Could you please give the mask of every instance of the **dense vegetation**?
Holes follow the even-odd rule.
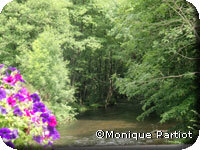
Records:
[[[76,114],[74,108],[91,107],[107,107],[122,102],[135,101],[140,105],[143,112],[138,118],[138,120],[143,120],[152,114],[156,114],[162,123],[172,119],[177,120],[180,124],[179,128],[186,131],[190,128],[194,128],[195,113],[196,109],[197,89],[195,82],[198,75],[197,62],[200,59],[197,53],[196,42],[200,40],[198,32],[199,24],[196,19],[197,19],[195,10],[192,5],[182,0],[116,0],[112,1],[98,0],[14,0],[5,7],[0,16],[0,64],[19,68],[24,78],[30,85],[34,89],[38,90],[43,99],[47,101],[61,121],[63,117],[69,120]]]

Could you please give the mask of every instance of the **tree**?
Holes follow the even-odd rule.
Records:
[[[24,58],[23,57],[24,52],[32,50],[32,42],[37,38],[39,34],[43,32],[47,26],[49,26],[54,29],[60,33],[59,39],[60,37],[63,41],[69,37],[70,37],[69,26],[70,26],[69,17],[69,13],[68,8],[71,4],[68,1],[64,0],[59,1],[55,0],[51,0],[47,1],[43,0],[29,0],[27,1],[14,1],[5,6],[0,16],[0,57],[1,63],[12,66],[14,66],[19,68],[21,64],[20,59],[17,62],[16,57]]]
[[[69,65],[71,74],[71,85],[77,87],[77,92],[76,96],[80,104],[84,103],[90,105],[98,103],[104,105],[108,105],[113,93],[113,88],[111,76],[115,72],[120,68],[117,65],[117,60],[114,59],[115,52],[119,46],[119,43],[115,40],[113,36],[109,35],[109,31],[112,28],[111,15],[107,13],[108,8],[105,9],[102,4],[98,1],[89,0],[87,1],[83,0],[79,1],[73,1],[72,0],[73,4],[70,10],[70,20],[72,24],[73,40],[67,42],[63,46],[65,59],[70,61]]]
[[[25,53],[24,54],[24,59],[20,61],[22,61],[23,72],[25,72],[24,76],[25,76],[26,80],[37,89],[38,89],[41,94],[43,95],[44,99],[50,100],[55,102],[59,102],[59,103],[64,101],[71,102],[73,101],[73,89],[70,85],[70,82],[68,76],[69,73],[66,66],[67,62],[63,60],[62,52],[60,46],[60,42],[57,38],[56,33],[52,31],[45,31],[33,42],[32,47],[33,51],[29,51]]]
[[[161,118],[160,122],[162,123],[168,120],[173,119],[178,120],[185,130],[190,120],[194,115],[189,111],[194,108],[196,104],[196,94],[195,77],[198,72],[196,71],[195,60],[199,59],[196,53],[196,38],[195,36],[197,33],[194,27],[195,23],[194,9],[190,4],[180,0],[178,1],[159,1],[161,0],[145,1],[141,0],[137,2],[127,1],[128,5],[120,10],[124,15],[120,18],[116,16],[116,19],[119,23],[115,30],[117,30],[120,25],[120,32],[116,33],[116,38],[120,39],[124,39],[122,44],[124,57],[124,60],[127,64],[128,68],[125,77],[118,77],[115,84],[119,89],[122,94],[126,94],[131,99],[138,99],[142,105],[143,112],[137,119],[142,120],[154,112],[156,112]]]

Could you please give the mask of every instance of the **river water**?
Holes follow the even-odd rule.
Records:
[[[112,138],[104,139],[106,138],[98,139],[95,134],[97,130],[111,131],[118,132],[124,132],[128,133],[129,131],[132,133],[146,133],[150,132],[154,130],[167,130],[175,125],[174,121],[163,124],[158,123],[158,119],[154,118],[155,119],[150,118],[142,122],[137,121],[136,118],[140,112],[139,107],[132,104],[121,104],[121,105],[113,107],[106,109],[91,110],[83,113],[78,116],[76,121],[72,123],[60,126],[59,130],[61,138],[55,144],[55,146],[83,146],[116,145],[124,145],[147,144],[167,144],[167,139],[158,139],[154,138],[150,139],[141,139],[137,140],[133,138],[127,139],[122,138],[116,139],[117,138]]]

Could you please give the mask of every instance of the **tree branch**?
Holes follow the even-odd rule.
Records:
[[[144,82],[138,84],[137,86],[141,86],[142,85],[150,82],[154,80],[159,80],[173,78],[181,78],[187,75],[192,75],[200,73],[200,72],[192,72],[190,73],[177,75],[165,76],[156,78],[152,78]]]
[[[200,41],[200,37],[195,28],[195,24],[194,26],[186,16],[184,12],[182,10],[177,4],[176,1],[173,0],[174,6],[176,6],[176,8],[174,8],[174,7],[170,5],[168,1],[164,0],[168,6],[174,10],[187,24],[191,27],[198,40]]]
[[[177,52],[175,53],[177,54],[184,58],[191,60],[200,60],[200,58],[193,58],[185,56]]]

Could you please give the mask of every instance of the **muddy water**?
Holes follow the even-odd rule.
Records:
[[[120,138],[119,139],[113,138],[104,139],[106,138],[98,139],[95,134],[97,130],[111,131],[120,132],[124,132],[128,133],[129,131],[132,133],[145,133],[150,132],[154,130],[166,130],[175,125],[176,123],[170,122],[163,124],[158,123],[158,119],[154,118],[149,119],[142,122],[137,121],[136,118],[139,114],[139,110],[137,106],[129,104],[122,105],[111,108],[106,109],[91,110],[79,115],[76,121],[72,123],[61,126],[58,130],[60,132],[61,138],[54,145],[60,146],[64,145],[71,146],[83,146],[106,145],[124,145],[147,144],[167,144],[167,139],[156,139],[158,138],[136,140],[132,138],[128,139]]]

